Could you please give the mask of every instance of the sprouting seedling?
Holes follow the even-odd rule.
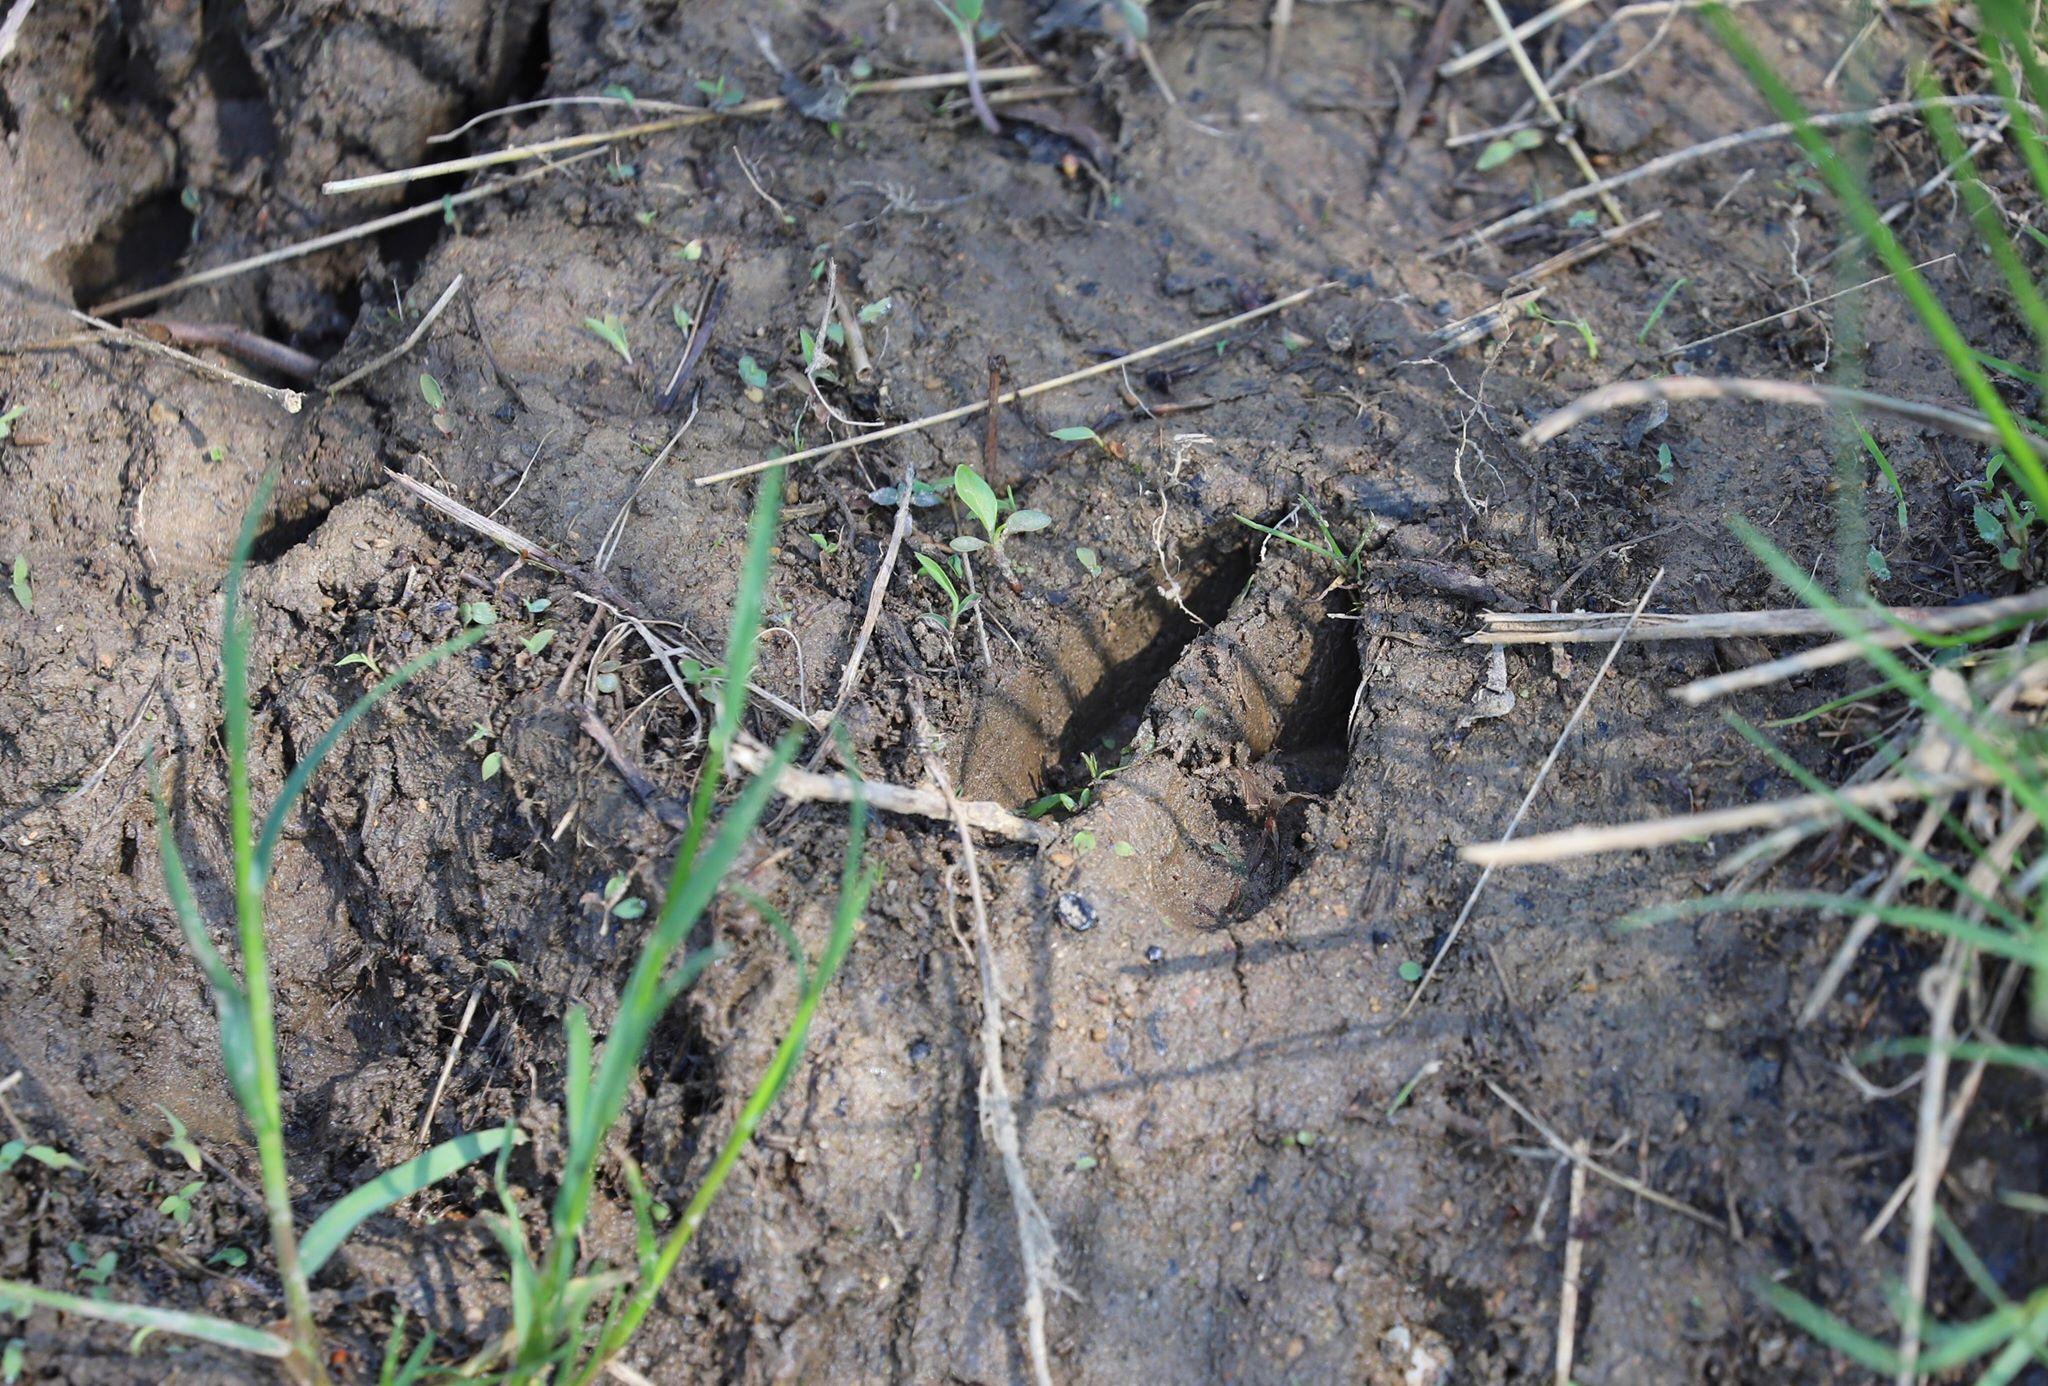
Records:
[[[11,594],[23,612],[33,612],[33,592],[30,580],[29,565],[25,556],[17,555],[13,560],[11,567]]]
[[[264,895],[292,808],[316,771],[351,726],[385,697],[443,658],[475,644],[486,632],[468,631],[427,651],[388,675],[347,709],[296,764],[259,823],[250,791],[249,633],[241,602],[244,572],[275,478],[267,477],[247,511],[225,582],[221,654],[224,739],[228,763],[228,818],[238,970],[216,946],[186,870],[162,795],[154,790],[159,850],[172,909],[216,1006],[222,1060],[229,1087],[255,1139],[258,1176],[285,1313],[278,1332],[216,1317],[51,1290],[19,1281],[0,1281],[0,1304],[20,1312],[41,1308],[192,1338],[269,1359],[299,1381],[326,1386],[329,1360],[313,1315],[309,1281],[364,1220],[510,1143],[509,1130],[472,1131],[378,1175],[340,1199],[303,1231],[298,1229],[288,1168]],[[112,1275],[111,1252],[94,1259],[81,1250],[72,1257],[79,1278],[98,1286]]]
[[[1565,319],[1554,317],[1545,312],[1532,300],[1524,306],[1526,314],[1552,326],[1572,328],[1579,336],[1586,349],[1589,361],[1598,361],[1600,352],[1598,340],[1588,320],[1583,317]]]
[[[748,397],[755,403],[761,403],[770,380],[767,372],[750,354],[741,356],[737,366],[737,370]]]
[[[1104,454],[1114,458],[1120,455],[1093,428],[1083,425],[1075,425],[1054,430],[1050,436],[1057,440],[1065,442],[1091,442]]]
[[[1486,172],[1508,162],[1523,153],[1541,147],[1548,138],[1543,130],[1531,127],[1516,131],[1509,135],[1489,142],[1483,149],[1475,164],[1475,171]]]
[[[708,104],[715,109],[724,110],[740,104],[745,98],[745,91],[741,84],[723,75],[714,80],[697,79],[694,83],[695,88],[706,97]]]
[[[1261,523],[1241,514],[1234,515],[1239,522],[1256,531],[1294,545],[1330,562],[1348,579],[1356,580],[1362,572],[1361,563],[1364,552],[1380,532],[1370,525],[1356,544],[1348,550],[1341,544],[1313,501],[1304,495],[1301,503],[1316,525],[1319,532],[1318,537],[1310,539]]]
[[[630,368],[633,362],[629,347],[624,323],[614,314],[608,313],[602,318],[585,317],[583,325],[612,348]]]
[[[1677,293],[1690,281],[1687,277],[1680,277],[1673,281],[1660,295],[1639,332],[1636,339],[1638,344],[1642,344],[1664,314]]]
[[[0,412],[0,442],[11,437],[14,424],[26,413],[26,406],[18,404]]]
[[[1023,809],[1023,816],[1036,820],[1056,810],[1071,814],[1079,812],[1095,801],[1101,786],[1132,766],[1151,747],[1149,742],[1135,743],[1123,749],[1114,763],[1108,763],[1091,752],[1082,752],[1080,757],[1085,775],[1084,782],[1069,790],[1056,790],[1037,799]],[[1114,748],[1114,742],[1106,739],[1104,746]]]
[[[366,651],[360,651],[351,653],[336,661],[333,667],[340,668],[351,666],[362,666],[373,679],[381,678],[383,671],[381,666],[372,654]]]
[[[986,538],[968,535],[957,536],[950,542],[953,550],[960,553],[971,553],[990,548],[1001,558],[1006,540],[1015,534],[1043,530],[1051,524],[1051,518],[1043,512],[1030,509],[1015,509],[1006,519],[1001,516],[1002,504],[989,484],[969,465],[961,463],[954,474],[954,491],[983,528]]]
[[[945,564],[922,552],[913,552],[914,557],[925,576],[940,589],[948,604],[947,613],[942,617],[938,612],[925,612],[919,617],[945,632],[950,639],[957,629],[960,619],[977,599],[975,594],[962,592],[961,585]]]
[[[431,373],[421,372],[418,382],[421,395],[431,411],[430,422],[445,436],[452,436],[454,429],[447,411],[447,400],[441,383]]]
[[[981,88],[976,51],[976,27],[981,21],[984,7],[983,0],[954,0],[950,5],[944,0],[932,1],[953,26],[961,45],[970,103],[984,128],[991,134],[1001,135],[1001,128],[992,111]]]

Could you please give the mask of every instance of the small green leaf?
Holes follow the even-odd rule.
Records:
[[[1094,833],[1086,830],[1078,830],[1073,835],[1073,843],[1077,852],[1084,853],[1092,851],[1097,846],[1097,839]]]
[[[16,405],[0,413],[0,441],[4,441],[11,436],[14,424],[23,416],[27,407],[23,405]]]
[[[439,412],[446,408],[446,398],[440,382],[430,373],[422,372],[418,378],[419,388],[422,396],[432,411]]]
[[[232,1269],[238,1269],[248,1264],[250,1255],[239,1246],[229,1245],[221,1248],[206,1260],[209,1265],[217,1264],[226,1266]]]
[[[1866,557],[1866,565],[1872,576],[1884,581],[1891,580],[1892,574],[1885,555],[1873,544],[1868,550]]]
[[[1052,525],[1051,517],[1043,512],[1033,509],[1022,509],[1015,511],[1003,527],[1006,533],[1022,533],[1042,530]]]
[[[1091,1155],[1081,1155],[1074,1160],[1072,1167],[1075,1171],[1084,1172],[1095,1169],[1099,1162],[1097,1158]]]
[[[867,304],[859,309],[856,315],[859,322],[864,325],[871,325],[888,316],[893,306],[892,297],[885,297]]]
[[[191,1171],[198,1172],[202,1167],[203,1162],[201,1149],[190,1138],[186,1127],[178,1117],[158,1102],[158,1108],[170,1125],[171,1135],[164,1146],[180,1157]]]
[[[1074,549],[1074,557],[1091,576],[1101,576],[1103,569],[1097,553],[1092,547],[1081,546]]]
[[[768,374],[750,354],[741,357],[738,363],[738,373],[744,385],[750,390],[765,390],[769,381]]]
[[[313,1276],[357,1227],[370,1217],[499,1150],[516,1128],[501,1127],[466,1133],[434,1147],[419,1156],[387,1170],[347,1194],[327,1209],[307,1230],[300,1244],[301,1267],[307,1276]]]
[[[638,896],[628,896],[618,902],[611,911],[615,917],[624,920],[632,920],[640,918],[647,912],[647,902]]]
[[[672,306],[672,319],[679,330],[686,334],[691,332],[694,320],[692,314],[680,301]]]
[[[542,651],[554,640],[556,632],[553,628],[546,628],[525,639],[521,644],[527,653],[536,655]]]
[[[624,324],[615,314],[607,313],[602,319],[587,317],[582,321],[584,326],[613,349],[629,367],[633,365]]]
[[[686,262],[694,263],[702,259],[705,248],[701,239],[694,239],[677,249],[677,254]]]
[[[25,1343],[19,1337],[9,1339],[0,1352],[0,1384],[11,1386],[20,1379],[25,1366]]]
[[[1115,856],[1126,858],[1134,856],[1136,852],[1135,847],[1127,841],[1120,840],[1112,843],[1112,850]]]
[[[1424,974],[1424,967],[1413,959],[1402,961],[1397,970],[1399,976],[1404,982],[1413,983],[1418,982]]]
[[[1099,442],[1099,435],[1090,427],[1082,425],[1075,425],[1054,430],[1050,436],[1057,440],[1072,442],[1095,440]]]
[[[964,553],[974,553],[986,548],[986,542],[975,536],[957,536],[950,542],[950,546],[955,552]]]
[[[618,83],[611,83],[601,89],[601,94],[607,97],[623,101],[631,105],[636,103],[635,95],[630,88]]]
[[[1996,513],[1988,506],[1979,502],[1974,508],[1973,517],[1976,528],[1985,542],[1996,545],[2002,544],[2005,536],[2004,527]]]
[[[33,595],[29,575],[29,566],[25,556],[16,556],[12,564],[11,585],[13,598],[24,612],[33,612]]]
[[[551,605],[551,599],[544,597],[529,600],[524,603],[525,609],[531,614],[539,614],[549,609]]]
[[[503,757],[500,752],[492,751],[485,756],[481,764],[480,770],[481,778],[486,781],[490,780],[499,774],[503,765]]]
[[[992,488],[971,466],[962,463],[956,470],[954,477],[955,492],[991,538],[997,533],[999,522],[999,511],[997,498]]]
[[[461,609],[463,618],[466,624],[487,627],[495,624],[498,619],[494,606],[488,601],[477,600],[463,604]]]
[[[507,959],[501,958],[491,959],[488,965],[491,969],[499,971],[516,980],[519,976],[517,965]]]
[[[1512,143],[1505,139],[1498,139],[1488,143],[1483,149],[1475,165],[1477,171],[1486,172],[1514,158],[1518,151]]]

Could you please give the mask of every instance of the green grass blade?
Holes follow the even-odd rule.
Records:
[[[250,721],[248,690],[249,635],[241,610],[244,581],[256,534],[278,477],[275,471],[266,472],[248,506],[232,552],[223,591],[222,647],[223,712],[226,747],[229,759],[231,802],[231,834],[238,875],[238,897],[243,893],[239,875],[250,860],[253,839],[247,767]]]
[[[1810,1300],[1788,1288],[1773,1282],[1760,1280],[1753,1287],[1758,1296],[1775,1311],[1811,1336],[1869,1370],[1889,1376],[1897,1372],[1900,1360],[1892,1347],[1855,1331]]]
[[[2039,1073],[2048,1073],[2048,1049],[2010,1044],[1960,1040],[1950,1042],[1941,1048],[1950,1058],[2020,1068]],[[1902,1037],[1895,1039],[1875,1042],[1864,1047],[1856,1056],[1859,1063],[1867,1058],[1892,1057],[1925,1057],[1934,1047],[1926,1037]]]
[[[1757,51],[1725,9],[1709,5],[1702,15],[1780,119],[1792,125],[1794,136],[1838,200],[1852,226],[1875,251],[1979,410],[1993,423],[2029,495],[2038,508],[2048,509],[2048,474],[2016,418],[1973,357],[1970,346],[1860,184],[1768,61]]]
[[[2048,73],[2044,73],[2037,52],[2038,40],[2030,30],[2030,7],[2019,0],[1986,0],[1978,7],[1994,38],[1987,46],[1987,59],[1996,91],[2011,104],[2012,127],[2039,194],[2048,199],[2048,152],[2034,123],[2038,116],[2018,103],[2018,94],[2003,60],[2009,56],[2017,59],[2033,106],[2039,108],[2048,97]]]
[[[580,1005],[570,1008],[564,1020],[566,1051],[565,1100],[567,1127],[573,1143],[595,1139],[597,1134],[587,1129],[591,1075],[592,1040],[586,1009]]]
[[[2032,964],[2040,951],[2033,940],[1994,930],[1944,911],[1918,906],[1896,905],[1879,906],[1858,897],[1813,890],[1786,890],[1698,898],[1664,903],[1634,912],[1617,921],[1617,930],[1633,931],[1685,919],[1721,913],[1779,910],[1811,911],[1824,916],[1871,914],[1882,924],[1958,940],[1985,953]]]
[[[1855,426],[1866,451],[1874,460],[1893,491],[1896,500],[1898,521],[1902,533],[1909,533],[1907,501],[1899,475],[1889,458],[1866,427],[1858,420]]]
[[[273,1334],[212,1316],[78,1296],[12,1281],[0,1281],[0,1303],[52,1309],[137,1329],[145,1329],[205,1341],[221,1347],[271,1359],[283,1359],[291,1354],[291,1344]]]
[[[2048,1340],[2048,1297],[2037,1293],[2024,1316],[2024,1321],[1978,1381],[1978,1386],[2005,1386],[2027,1366],[2029,1357],[2037,1357]]]
[[[1273,527],[1265,525],[1240,514],[1235,514],[1234,518],[1251,529],[1294,545],[1335,564],[1341,569],[1347,568],[1346,556],[1340,551],[1323,547]]]
[[[842,871],[841,888],[830,934],[797,1008],[772,1059],[757,1082],[731,1132],[653,1264],[579,1380],[587,1381],[630,1340],[680,1259],[726,1179],[763,1118],[793,1074],[802,1054],[816,1009],[851,946],[879,871],[861,868],[868,808],[858,798],[851,806],[848,846]]]
[[[1774,762],[1777,767],[1797,780],[1807,791],[1828,798],[1844,817],[1892,850],[1905,857],[1930,878],[1959,893],[2018,934],[2029,930],[2028,922],[1997,899],[1980,893],[1970,882],[1870,812],[1848,801],[1836,790],[1783,752],[1740,716],[1728,714],[1729,724]]]
[[[2044,300],[2036,281],[2023,265],[2000,212],[1982,182],[1981,176],[1958,131],[1952,110],[1930,105],[1925,114],[1947,165],[1954,167],[1954,181],[1983,243],[2005,279],[2015,305],[2039,349],[2048,346],[2048,300]],[[1931,79],[1923,76],[1919,94],[1926,99],[1941,94]],[[2015,113],[2015,124],[2025,124],[2024,113]]]
[[[153,765],[150,770],[152,799],[157,825],[160,856],[174,912],[187,943],[209,985],[217,1013],[224,1068],[235,1097],[246,1113],[257,1097],[257,1066],[247,998],[235,973],[215,947],[207,931],[164,805]]]
[[[302,1267],[307,1277],[313,1276],[354,1230],[370,1217],[497,1151],[514,1137],[508,1127],[471,1132],[442,1143],[416,1157],[382,1172],[333,1204],[306,1231],[300,1245]]]
[[[2039,371],[2027,369],[2004,359],[1973,349],[1973,358],[1980,364],[1990,369],[2041,389],[2048,389],[2048,376]]]
[[[307,786],[314,772],[357,720],[394,691],[446,657],[473,646],[489,634],[492,627],[479,627],[438,645],[400,667],[355,701],[326,731],[286,779],[277,799],[265,817],[253,857],[260,872],[266,877],[276,845],[291,808]]]

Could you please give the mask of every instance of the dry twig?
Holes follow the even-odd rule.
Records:
[[[1643,380],[1619,381],[1588,392],[1536,422],[1519,440],[1525,448],[1539,447],[1595,415],[1657,401],[1735,400],[1873,414],[1898,419],[1994,446],[2001,441],[1994,424],[1980,415],[1856,389],[1759,378],[1669,376]]]
[[[1530,784],[1523,799],[1510,819],[1495,848],[1506,850],[1565,745],[1584,716],[1624,642],[1628,627],[1624,627],[1622,638],[1617,638],[1593,676],[1580,700]],[[1487,861],[1454,923],[1402,1011],[1403,1018],[1412,1012],[1458,938],[1492,873],[1495,863]],[[1639,618],[1665,572],[1660,567],[1646,586],[1630,621]],[[1473,860],[1468,847],[1465,858]]]
[[[327,393],[333,395],[405,356],[415,347],[453,299],[464,283],[464,275],[459,271],[422,318],[400,343],[327,387]]]

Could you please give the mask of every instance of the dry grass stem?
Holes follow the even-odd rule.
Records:
[[[998,804],[987,801],[950,801],[941,793],[882,782],[788,767],[781,772],[774,788],[784,798],[801,802],[866,803],[877,810],[952,823],[957,816],[971,827],[1013,841],[1042,846],[1056,839],[1057,833],[1051,826],[1020,818]],[[734,768],[758,774],[771,759],[762,747],[736,740],[730,755]]]
[[[1554,1375],[1555,1386],[1571,1386],[1584,1249],[1584,1239],[1580,1230],[1586,1184],[1587,1168],[1591,1153],[1589,1144],[1582,1138],[1573,1144],[1572,1169],[1566,1217],[1566,1243],[1558,1317]]]
[[[1703,1226],[1733,1238],[1733,1231],[1727,1222],[1657,1190],[1639,1180],[1612,1169],[1590,1156],[1584,1142],[1570,1142],[1528,1108],[1488,1078],[1486,1085],[1494,1096],[1537,1131],[1556,1152],[1575,1167],[1583,1169],[1649,1202],[1685,1217]]]
[[[93,313],[109,317],[191,288],[218,281],[380,233],[415,220],[445,215],[448,210],[499,194],[607,152],[602,147],[524,173],[345,228],[178,278],[168,283],[113,299],[93,307]]]
[[[338,393],[408,354],[420,341],[460,290],[464,282],[464,275],[459,271],[420,320],[400,343],[325,388],[329,395]]]
[[[1981,767],[1974,767],[1935,776],[1898,776],[1828,794],[1809,794],[1770,802],[1615,825],[1582,826],[1504,843],[1474,843],[1460,849],[1461,858],[1474,864],[1498,866],[1550,863],[1603,853],[1652,849],[1725,834],[1839,816],[1841,804],[1872,810],[1901,802],[1929,799],[1995,783],[1995,774]]]
[[[1775,313],[1756,318],[1742,324],[1700,337],[1661,352],[1666,357],[1682,355],[1698,347],[1775,322],[1788,321],[1797,313],[1829,303],[1848,295],[1888,282],[1895,277],[1891,274],[1884,274],[1817,298],[1812,298]],[[1955,251],[1916,264],[1915,270],[1923,270],[1957,258]]]
[[[1324,281],[1228,319],[1212,323],[1120,357],[1002,394],[993,403],[1005,404],[1057,390],[1222,334],[1297,304],[1337,285],[1335,281]],[[990,408],[991,400],[982,399],[954,409],[777,458],[759,461],[694,479],[699,487],[756,473],[777,466],[811,460],[867,444],[918,432],[941,424],[976,416]]]
[[[1787,121],[1726,135],[1655,158],[1628,170],[1573,189],[1506,216],[1452,240],[1429,252],[1426,258],[1433,259],[1483,244],[1502,232],[1540,220],[1551,213],[1688,164],[1751,144],[1791,136],[1795,127]],[[2003,98],[1988,94],[1965,94],[1891,103],[1863,111],[1815,114],[1810,123],[1821,130],[1875,124],[1934,108],[2006,108]]]
[[[700,109],[610,130],[566,136],[430,164],[330,181],[321,186],[326,195],[356,192],[533,159],[567,150],[634,138],[736,118],[771,114],[787,108],[788,99],[780,95],[749,101],[720,110]],[[969,75],[963,71],[854,84],[849,90],[854,95],[913,92],[965,85]],[[1031,80],[1044,74],[1036,64],[981,70],[978,78],[983,82]]]
[[[276,403],[288,413],[298,414],[304,406],[304,395],[298,391],[274,387],[217,364],[156,341],[145,335],[77,310],[70,310],[71,316],[97,330],[107,343],[126,346],[179,363],[199,373],[257,393]]]
[[[1507,848],[1567,742],[1583,718],[1622,646],[1629,628],[1625,626],[1620,638],[1615,639],[1605,658],[1592,677],[1584,693],[1536,774],[1496,845],[1500,849]],[[1454,923],[1413,991],[1401,1014],[1403,1019],[1412,1012],[1460,935],[1493,871],[1495,863],[1486,861]],[[1630,621],[1640,616],[1664,575],[1660,567],[1647,584]]]
[[[1658,401],[1734,400],[1877,415],[1915,424],[1996,447],[2001,440],[1992,422],[1979,415],[1857,389],[1752,378],[1670,376],[1644,380],[1621,381],[1593,390],[1543,418],[1524,433],[1519,441],[1526,448],[1539,447],[1595,415]]]

